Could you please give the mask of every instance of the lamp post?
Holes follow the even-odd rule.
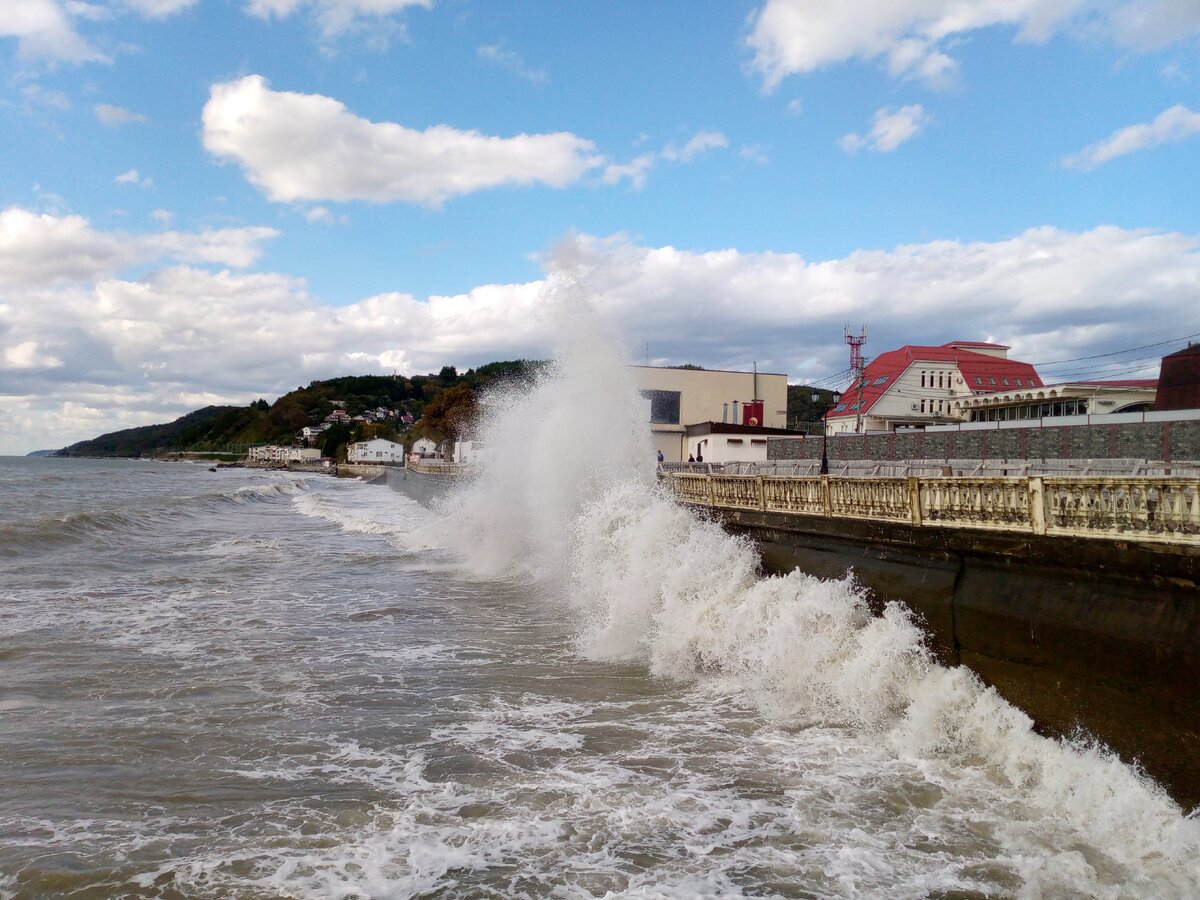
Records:
[[[821,393],[814,391],[811,395],[813,404],[821,407],[822,435],[820,475],[827,475],[829,471],[827,452],[827,416],[829,409],[838,404],[841,396],[840,392],[835,391],[831,393],[828,400],[824,399]]]

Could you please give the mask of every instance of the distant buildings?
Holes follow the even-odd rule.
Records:
[[[884,431],[968,422],[1009,421],[1036,421],[1064,416],[1095,415],[1146,410],[1155,405],[1156,380],[1138,380],[1071,382],[1046,385],[1031,364],[1008,359],[1008,346],[990,343],[958,341],[936,346],[908,345],[879,355],[866,366],[862,378],[851,382],[827,417],[828,434]]]
[[[290,446],[268,445],[251,446],[247,452],[247,461],[251,463],[282,465],[293,462],[302,463],[310,463],[319,462],[321,458],[320,449]]]

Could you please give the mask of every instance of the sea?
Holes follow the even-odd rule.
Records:
[[[1193,897],[1200,895],[1200,822],[1142,774],[1091,740],[1051,741],[967,670],[940,667],[927,652],[921,627],[899,606],[874,616],[852,576],[827,582],[799,574],[763,578],[752,548],[657,490],[644,420],[616,360],[592,349],[553,367],[536,386],[497,392],[485,402],[487,466],[431,510],[382,485],[308,474],[158,461],[0,458],[0,898],[517,898],[884,897],[888,898]]]

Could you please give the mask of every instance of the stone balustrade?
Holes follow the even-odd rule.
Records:
[[[677,498],[686,503],[716,508],[752,510],[777,513],[878,520],[927,527],[969,528],[1047,535],[1111,538],[1200,546],[1200,478],[1140,477],[930,477],[782,477],[714,474],[670,473],[663,477]]]
[[[466,464],[453,463],[435,459],[410,459],[406,462],[406,468],[420,474],[456,477],[474,474],[474,468]]]

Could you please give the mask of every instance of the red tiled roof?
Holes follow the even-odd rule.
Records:
[[[916,362],[950,363],[961,372],[967,388],[974,393],[988,393],[1026,386],[1011,384],[1006,386],[1001,379],[1016,376],[1025,381],[1032,378],[1033,386],[1040,387],[1044,384],[1031,364],[962,349],[966,346],[1000,348],[1005,345],[972,342],[954,341],[940,346],[908,345],[882,354],[867,365],[864,372],[862,395],[863,404],[861,412],[865,414],[896,382],[899,376]],[[860,412],[849,408],[857,401],[856,381],[845,389],[842,402],[848,405],[842,412],[829,411],[829,419],[856,415]],[[886,376],[886,380],[881,384],[874,383]],[[982,380],[982,385],[975,382],[976,377]]]

